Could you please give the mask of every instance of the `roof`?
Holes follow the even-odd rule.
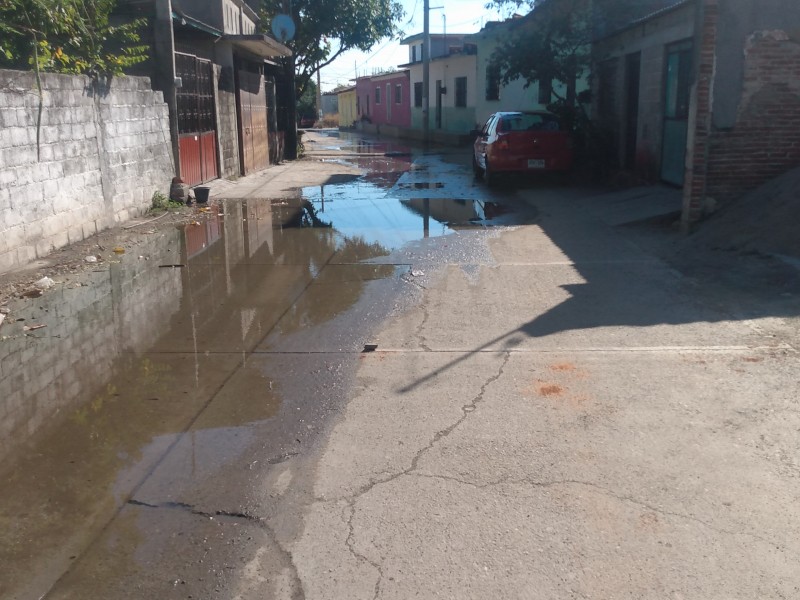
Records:
[[[222,31],[188,15],[176,8],[172,12],[172,19],[181,25],[195,29],[218,37],[222,37],[223,33]]]
[[[251,34],[247,35],[224,35],[223,39],[232,43],[236,47],[245,50],[250,53],[265,59],[281,56],[291,56],[292,52],[289,48],[270,37],[264,34]]]
[[[431,39],[458,38],[463,38],[473,34],[465,33],[448,33],[447,34],[441,33],[430,33],[429,36]],[[424,41],[425,36],[424,31],[405,38],[400,41],[400,45],[407,45],[419,41]]]
[[[596,20],[596,26],[594,34],[594,39],[599,40],[607,38],[674,11],[687,5],[694,3],[697,0],[651,0],[643,5],[639,11],[629,15],[627,19],[614,23],[609,22],[603,23],[601,19]]]

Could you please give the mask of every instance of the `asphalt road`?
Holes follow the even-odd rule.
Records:
[[[752,306],[748,294],[726,298],[666,260],[625,222],[643,217],[641,202],[545,181],[493,190],[472,179],[467,157],[350,137],[307,136],[310,159],[236,184],[221,182],[213,190],[221,219],[182,231],[144,236],[135,254],[150,257],[147,265],[132,259],[110,269],[108,300],[91,306],[113,349],[103,369],[81,365],[84,385],[17,452],[0,497],[0,598],[453,599],[522,598],[740,599],[800,597],[800,397],[798,347],[790,302]]]

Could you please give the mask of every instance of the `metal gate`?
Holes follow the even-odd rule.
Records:
[[[213,74],[211,62],[192,55],[175,53],[177,75],[181,78],[181,87],[176,89],[179,142],[179,161],[180,175],[184,182],[190,185],[196,185],[218,177],[217,152],[217,137],[213,90]]]
[[[238,74],[239,85],[238,94],[240,121],[240,147],[242,159],[242,170],[245,175],[252,172],[264,169],[269,166],[269,144],[268,139],[266,94],[263,74],[240,70]]]

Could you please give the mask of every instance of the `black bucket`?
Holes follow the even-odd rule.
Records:
[[[210,188],[201,186],[194,188],[195,197],[197,204],[203,204],[208,202],[209,198]]]

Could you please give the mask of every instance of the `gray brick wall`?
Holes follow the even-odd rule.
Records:
[[[0,70],[0,273],[22,266],[59,248],[145,212],[155,191],[167,192],[174,172],[170,143],[167,107],[160,92],[152,92],[148,77],[116,77],[106,89],[97,90],[88,77],[48,74],[42,74],[42,111],[37,143],[39,100],[34,73]]]

